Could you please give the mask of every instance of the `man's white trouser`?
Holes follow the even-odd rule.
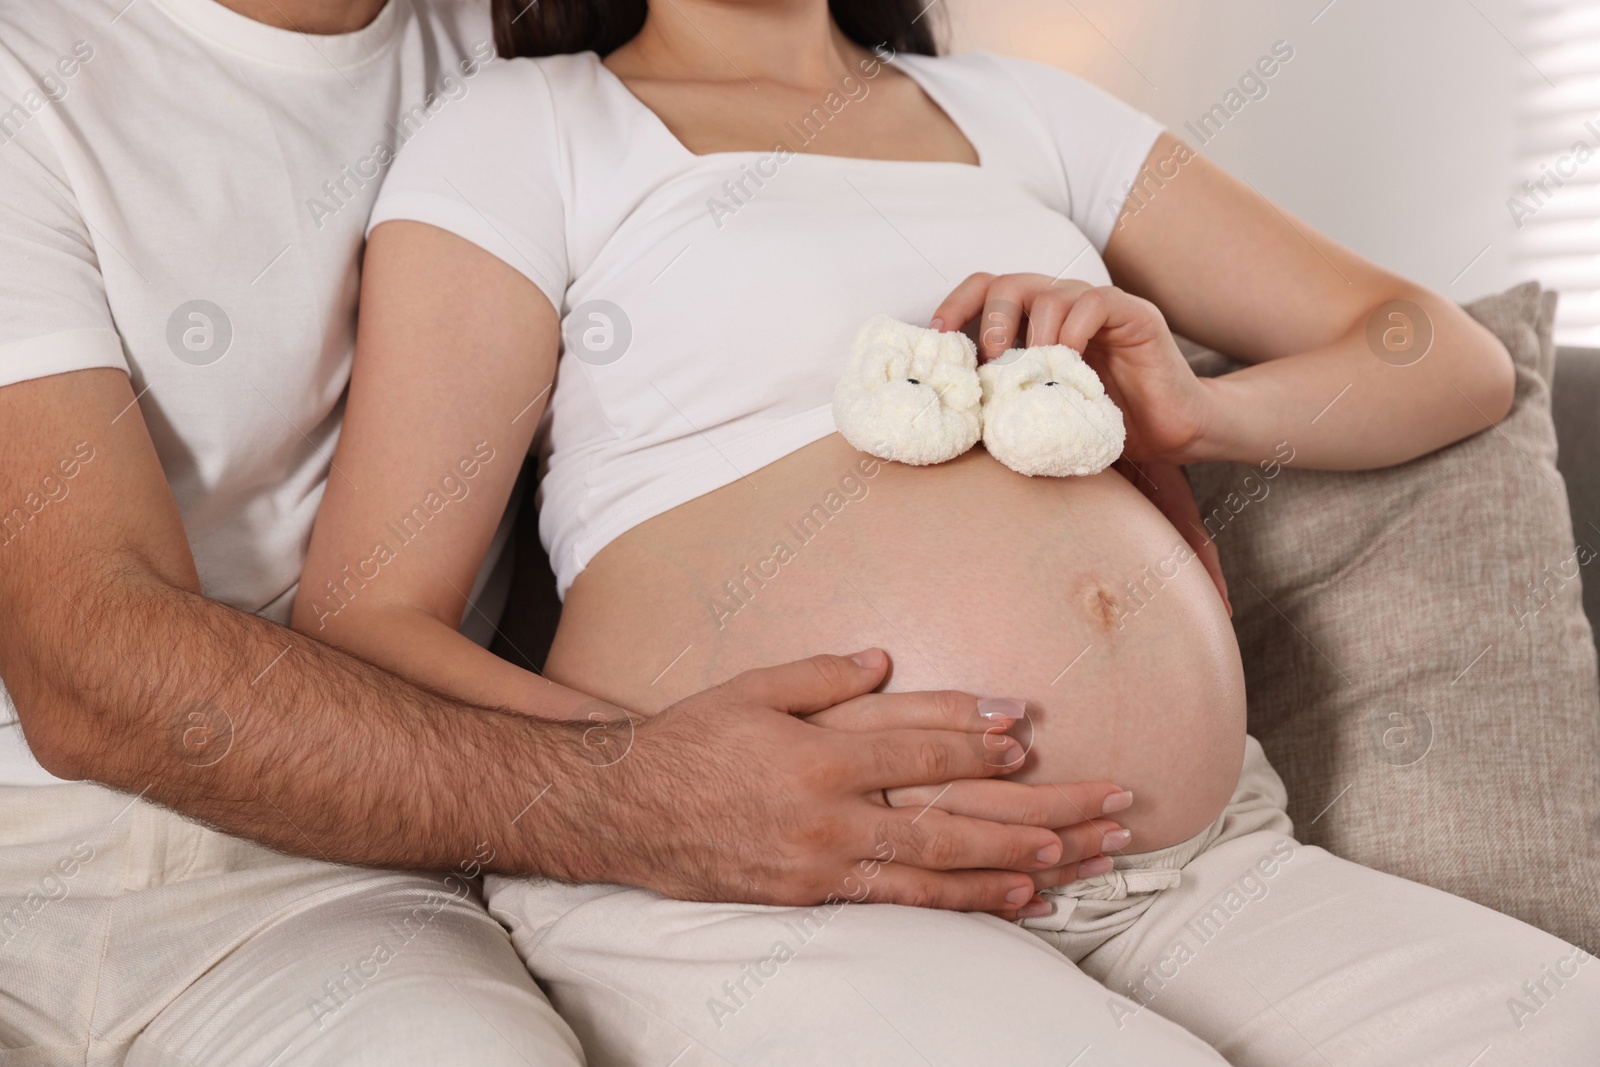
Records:
[[[285,856],[198,825],[146,802],[90,784],[0,788],[0,1065],[115,1064],[261,1067],[312,1064],[524,1067],[583,1063],[576,1040],[521,965],[503,929],[485,913],[474,882],[457,876],[378,872]]]

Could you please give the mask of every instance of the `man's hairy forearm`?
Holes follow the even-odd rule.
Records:
[[[27,615],[27,635],[13,633],[5,670],[31,743],[52,755],[53,769],[103,782],[282,851],[341,862],[396,867],[449,869],[475,856],[482,842],[493,845],[496,869],[575,876],[586,830],[569,813],[587,813],[599,787],[598,768],[583,759],[580,727],[448,701],[312,639],[142,574],[115,582],[56,584]],[[558,803],[530,805],[548,788],[559,794]],[[555,702],[573,694],[552,685]]]

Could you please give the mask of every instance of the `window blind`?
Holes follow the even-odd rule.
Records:
[[[1526,14],[1523,39],[1517,42],[1525,57],[1519,117],[1520,132],[1514,176],[1506,207],[1517,228],[1517,246],[1513,256],[1519,275],[1536,277],[1545,287],[1562,292],[1555,331],[1558,344],[1600,346],[1600,3],[1587,0],[1524,0]]]

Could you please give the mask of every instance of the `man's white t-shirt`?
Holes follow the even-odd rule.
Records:
[[[465,96],[494,53],[486,0],[390,0],[371,24],[353,34],[318,36],[271,28],[208,0],[0,0],[0,385],[91,368],[125,369],[174,494],[207,596],[286,623],[336,441],[353,350],[360,253],[369,209],[393,151]],[[72,476],[92,461],[100,431],[90,426],[25,499],[0,501],[0,562],[46,508],[70,508]],[[0,785],[55,781],[30,757],[15,721],[0,729]],[[220,664],[218,669],[258,670],[266,664]]]

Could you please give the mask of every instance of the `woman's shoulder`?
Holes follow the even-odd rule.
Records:
[[[974,116],[998,129],[1008,129],[1020,136],[1045,140],[1075,156],[1074,165],[1089,165],[1101,147],[1125,140],[1153,139],[1162,126],[1157,120],[1093,82],[1047,62],[980,51],[945,57],[901,57],[896,61],[910,63],[918,75],[949,89],[971,103]]]
[[[428,98],[424,127],[405,139],[400,160],[449,162],[456,167],[516,166],[525,171],[535,157],[545,162],[537,171],[565,170],[558,162],[608,157],[627,141],[626,112],[617,106],[607,72],[593,52],[534,57],[492,58],[475,72]]]
[[[554,85],[571,85],[575,87],[593,83],[600,73],[603,65],[599,57],[592,51],[534,56],[497,57],[483,69],[485,74],[512,81],[540,78]]]
[[[969,89],[998,95],[1032,99],[1039,94],[1050,95],[1100,91],[1090,82],[1068,71],[1041,61],[983,50],[974,50],[956,54],[933,56],[914,54],[902,54],[895,57],[894,63],[912,68],[919,75]]]
[[[520,117],[530,111],[548,111],[557,100],[565,107],[580,106],[595,101],[603,70],[597,56],[591,52],[534,57],[497,57],[484,65],[474,81],[467,83],[467,96],[480,98],[471,110],[483,111],[496,110],[505,118]]]
[[[985,162],[1044,182],[1047,186],[1059,186],[1059,175],[1040,161],[1054,153],[1062,112],[1071,113],[1084,87],[1095,92],[1090,84],[1065,71],[1031,60],[978,50],[951,55],[932,56],[912,54],[895,55],[893,62],[931,92],[953,115],[970,138],[981,139]]]

